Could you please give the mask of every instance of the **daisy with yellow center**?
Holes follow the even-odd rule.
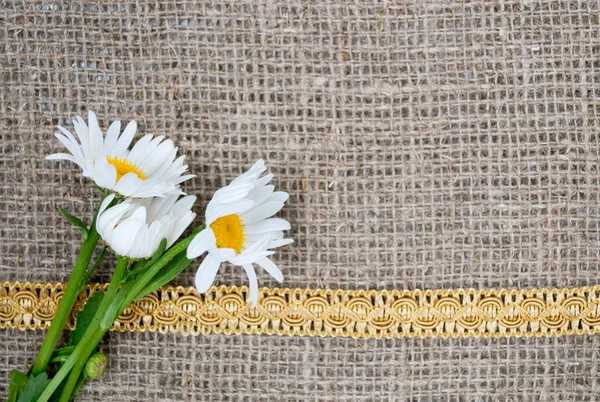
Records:
[[[184,156],[177,157],[178,149],[171,140],[165,140],[164,136],[153,137],[149,134],[143,137],[130,149],[138,125],[132,120],[120,134],[121,124],[118,120],[111,124],[104,137],[94,113],[89,111],[88,124],[79,116],[73,123],[79,142],[68,130],[59,126],[60,133],[55,134],[56,138],[65,146],[70,153],[59,153],[50,155],[45,159],[56,160],[69,160],[81,167],[84,176],[89,177],[99,186],[125,197],[137,198],[160,197],[172,194],[182,194],[178,184],[194,176],[183,174],[188,170],[184,162]]]
[[[258,299],[258,283],[253,264],[257,264],[278,281],[283,281],[283,276],[279,268],[268,257],[274,254],[272,249],[294,242],[290,239],[284,239],[283,231],[291,229],[289,222],[279,218],[272,218],[283,206],[288,197],[287,192],[274,192],[274,186],[268,184],[274,175],[259,176],[266,170],[263,160],[259,160],[248,171],[237,178],[229,185],[216,191],[206,209],[206,227],[192,241],[187,250],[187,257],[191,259],[208,252],[196,273],[195,284],[198,291],[203,294],[210,288],[221,264],[226,261],[244,268],[248,277],[250,287],[249,302],[256,304]]]

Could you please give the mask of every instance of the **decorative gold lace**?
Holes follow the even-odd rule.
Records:
[[[115,331],[154,331],[190,334],[222,333],[227,334],[264,334],[369,338],[551,336],[578,334],[592,334],[600,332],[600,286],[568,289],[486,290],[376,290],[278,289],[264,288],[260,290],[259,304],[255,307],[246,303],[247,287],[213,287],[204,295],[198,295],[194,288],[168,287],[161,289],[128,307],[113,326]],[[48,327],[63,292],[64,284],[40,284],[5,282],[0,285],[0,328],[43,329]],[[82,292],[76,304],[76,310],[81,309],[88,297],[96,291],[105,289],[107,285],[90,285]],[[72,328],[75,320],[71,317],[67,327]]]

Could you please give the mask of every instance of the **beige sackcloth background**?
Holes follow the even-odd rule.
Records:
[[[597,285],[600,258],[599,201],[600,26],[598,3],[581,1],[452,2],[376,1],[157,0],[112,2],[0,1],[0,139],[0,279],[26,281],[65,281],[76,258],[80,236],[55,210],[58,202],[89,218],[99,195],[73,164],[44,161],[44,155],[63,149],[53,136],[57,123],[71,128],[70,117],[96,110],[103,128],[115,119],[139,121],[141,133],[164,134],[178,142],[196,176],[184,189],[199,196],[197,211],[200,215],[212,193],[257,158],[265,158],[278,188],[291,194],[282,216],[293,223],[294,245],[282,249],[274,258],[286,275],[285,287],[358,289],[502,287],[514,288]],[[150,333],[110,333],[102,346],[111,359],[108,374],[83,388],[83,401],[599,401],[600,338],[594,335],[556,338],[355,340],[267,336],[190,336]],[[0,330],[0,395],[5,396],[9,371],[32,363],[44,334],[40,331]],[[246,284],[243,270],[223,267],[216,283]],[[175,283],[192,286],[194,269],[188,269]],[[106,263],[93,280],[107,281],[113,265]],[[261,286],[277,286],[276,282],[260,272]]]

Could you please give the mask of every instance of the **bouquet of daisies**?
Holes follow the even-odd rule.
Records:
[[[195,275],[195,285],[199,293],[205,293],[212,284],[221,264],[227,262],[244,268],[249,280],[248,302],[256,304],[258,300],[258,284],[254,264],[258,265],[279,281],[284,280],[281,271],[269,258],[276,248],[293,242],[284,238],[283,231],[291,229],[288,221],[272,217],[281,210],[288,197],[288,193],[275,191],[269,183],[274,175],[261,175],[267,170],[262,160],[257,161],[250,169],[216,192],[206,208],[204,225],[193,228],[189,237],[180,238],[197,216],[192,210],[196,197],[183,193],[180,184],[193,177],[174,143],[163,136],[146,135],[134,143],[137,126],[135,121],[130,122],[121,133],[121,122],[114,121],[103,136],[94,112],[89,112],[87,124],[80,116],[73,123],[77,137],[61,126],[55,136],[70,152],[50,155],[46,159],[71,161],[80,167],[84,176],[90,178],[101,191],[101,203],[89,227],[79,218],[58,207],[68,220],[82,230],[82,245],[62,299],[35,362],[27,372],[12,370],[8,402],[51,401],[71,401],[86,380],[97,378],[106,370],[107,357],[98,350],[98,344],[117,318],[131,302],[141,298],[171,281],[198,257],[205,255]],[[114,273],[106,291],[93,293],[77,317],[76,328],[71,332],[70,343],[59,348],[57,344],[78,295],[88,283],[92,274],[107,254],[113,254],[116,260]]]

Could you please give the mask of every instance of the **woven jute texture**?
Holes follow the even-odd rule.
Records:
[[[281,216],[293,222],[296,243],[275,255],[290,287],[370,288],[543,287],[596,285],[600,258],[600,149],[598,133],[600,106],[600,27],[598,3],[546,1],[489,2],[190,0],[173,1],[45,2],[0,1],[0,280],[65,281],[76,257],[80,236],[55,210],[59,202],[78,215],[90,217],[99,195],[71,163],[44,162],[44,155],[62,149],[52,135],[58,123],[69,127],[73,116],[95,110],[104,128],[114,119],[138,120],[141,133],[166,134],[180,145],[196,177],[184,189],[199,196],[197,212],[201,213],[210,195],[258,157],[266,159],[278,187],[291,195]],[[592,336],[514,339],[439,339],[369,340],[210,335],[193,337],[147,333],[111,333],[103,344],[111,359],[108,375],[84,388],[79,399],[90,401],[322,401],[596,401],[599,394],[599,339]],[[44,333],[1,330],[0,335],[0,394],[5,395],[9,370],[31,364]],[[244,271],[224,266],[217,282],[244,285]],[[93,280],[107,281],[112,265],[107,262]],[[176,284],[192,285],[192,268],[176,280]],[[264,274],[258,275],[262,286],[277,285]]]

